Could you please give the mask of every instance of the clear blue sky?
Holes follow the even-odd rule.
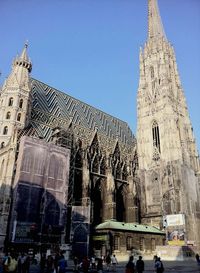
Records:
[[[2,74],[0,80],[1,85],[10,72],[12,59],[22,50],[25,40],[29,41],[28,51],[33,63],[32,77],[50,85],[127,122],[136,134],[136,98],[139,76],[139,47],[144,45],[147,35],[147,0],[11,0],[0,0],[0,69]],[[174,45],[180,75],[185,93],[192,123],[197,141],[200,148],[200,63],[200,0],[158,0],[161,15],[167,38]]]

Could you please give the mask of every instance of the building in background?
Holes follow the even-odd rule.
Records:
[[[0,94],[0,246],[25,247],[33,246],[37,249],[44,250],[50,247],[55,248],[66,243],[72,244],[72,253],[81,255],[98,251],[104,254],[108,251],[118,250],[123,255],[129,253],[134,247],[141,251],[154,251],[157,244],[163,244],[165,232],[158,230],[166,227],[163,220],[169,223],[170,215],[183,215],[184,221],[182,228],[184,245],[191,244],[199,246],[198,227],[200,227],[199,218],[199,159],[183,92],[179,78],[174,52],[165,35],[159,13],[156,0],[149,0],[149,26],[148,39],[144,48],[140,53],[140,76],[138,92],[138,113],[137,142],[127,123],[105,113],[37,80],[30,77],[32,65],[27,53],[27,44],[23,49],[22,54],[14,60],[11,73],[5,81]],[[108,236],[110,244],[105,247],[105,240]]]

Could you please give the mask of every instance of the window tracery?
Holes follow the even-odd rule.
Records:
[[[153,143],[153,147],[157,149],[156,150],[160,153],[161,152],[160,147],[160,143],[159,128],[158,123],[155,121],[153,121],[152,128]]]

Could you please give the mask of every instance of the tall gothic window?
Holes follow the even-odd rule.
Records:
[[[131,235],[130,237],[129,235],[126,240],[126,248],[127,250],[131,250],[133,246],[132,239]]]
[[[151,65],[150,70],[151,79],[154,79],[154,69]]]
[[[13,97],[9,98],[9,101],[8,106],[12,106],[13,104],[13,98],[11,98]]]
[[[120,237],[117,235],[115,235],[114,238],[114,250],[119,250],[120,244]]]
[[[6,117],[6,119],[10,119],[11,115],[11,113],[9,112],[7,112]]]
[[[20,99],[19,104],[19,108],[22,108],[23,104],[23,99]]]
[[[153,142],[153,146],[157,148],[160,154],[160,140],[159,131],[159,127],[156,121],[154,121],[152,127]]]

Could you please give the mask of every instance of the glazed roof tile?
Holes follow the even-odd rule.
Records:
[[[127,123],[79,100],[74,98],[69,95],[35,79],[31,78],[32,89],[33,103],[31,119],[32,126],[37,129],[44,138],[49,139],[53,128],[52,128],[51,124],[56,123],[60,123],[62,127],[62,125],[69,123],[69,121],[76,125],[76,124],[94,131],[96,127],[99,133],[106,135],[107,137],[114,138],[118,137],[121,142],[131,145],[135,142],[135,139],[130,128]]]

